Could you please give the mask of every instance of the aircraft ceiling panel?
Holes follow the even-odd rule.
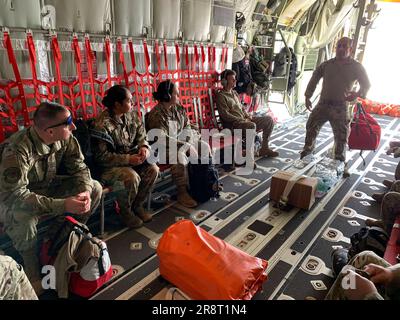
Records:
[[[211,0],[185,0],[183,3],[182,24],[183,24],[182,28],[185,39],[189,40],[200,41],[207,41],[207,38],[210,31],[211,7]]]
[[[279,19],[279,23],[282,24],[287,25],[294,26],[298,21],[306,12],[317,0],[293,0],[284,10],[280,16]]]
[[[179,35],[180,23],[180,14],[181,10],[180,5],[180,0],[153,0],[153,37],[161,39],[177,39]]]
[[[81,32],[102,33],[105,31],[105,24],[110,21],[110,0],[70,0],[66,1],[62,0],[45,0],[45,5],[50,5],[54,7],[56,12],[56,29]]]
[[[115,33],[118,35],[141,36],[143,35],[143,27],[150,28],[152,24],[151,7],[151,1],[145,0],[138,0],[134,1],[130,0],[119,0],[114,2],[114,15],[113,19],[115,22]]]
[[[10,27],[35,28],[41,28],[41,19],[40,0],[0,0],[0,8],[2,9],[0,12],[0,25]]]

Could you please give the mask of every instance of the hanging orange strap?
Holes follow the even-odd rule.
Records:
[[[148,50],[147,42],[146,39],[143,39],[144,54],[145,60],[146,70],[147,72],[150,65],[150,58]]]
[[[128,88],[129,84],[129,80],[125,61],[124,56],[122,45],[122,40],[123,39],[119,38],[117,40],[117,50],[119,54],[119,62],[122,66],[124,75],[125,83],[125,84]]]
[[[164,66],[165,70],[168,70],[168,66],[167,53],[167,45],[165,39],[163,43],[164,57]]]
[[[24,88],[19,70],[13,48],[9,33],[6,30],[4,33],[4,37],[3,42],[5,47],[7,51],[9,61],[13,69],[17,84],[19,90],[19,94],[18,96],[21,101],[22,107],[22,112],[24,120],[24,126],[27,127],[30,125],[29,113],[28,110],[27,105]]]
[[[108,37],[106,37],[105,42],[105,50],[107,69],[107,74],[108,84],[110,88],[112,86],[111,75],[111,49],[110,38]]]
[[[97,116],[97,105],[95,89],[94,83],[93,70],[93,62],[95,58],[91,45],[90,40],[88,36],[85,36],[85,44],[87,60],[88,70],[90,83],[92,99],[93,115],[93,116]]]
[[[177,70],[180,70],[180,53],[179,44],[177,43],[175,43],[176,59],[177,66],[176,67]]]
[[[51,42],[53,55],[56,71],[56,75],[59,94],[59,100],[60,104],[64,105],[64,100],[62,83],[61,76],[60,66],[62,59],[62,57],[58,42],[57,35],[53,35],[51,39]]]
[[[74,35],[72,42],[72,49],[74,53],[77,72],[79,84],[80,91],[81,101],[83,112],[83,116],[86,121],[88,118],[88,116],[86,108],[86,102],[83,83],[83,79],[81,67],[82,60],[80,46],[79,48],[79,43],[78,39],[76,35]]]
[[[36,104],[39,105],[40,103],[40,96],[38,88],[38,82],[36,68],[37,58],[36,51],[32,35],[31,33],[27,33],[27,44],[29,53],[30,63],[32,74],[35,99]]]

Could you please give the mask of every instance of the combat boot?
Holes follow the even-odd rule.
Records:
[[[312,153],[310,151],[306,151],[304,150],[300,152],[300,159],[302,159],[308,155]]]
[[[347,178],[351,176],[349,175],[351,175],[349,170],[348,165],[349,164],[345,163],[343,174],[343,176],[342,174],[343,178]]]
[[[336,278],[339,275],[344,266],[348,264],[349,259],[348,254],[349,250],[344,248],[338,248],[333,251],[331,256],[332,260],[332,268],[333,274]]]
[[[188,208],[193,208],[197,206],[198,205],[196,201],[189,195],[185,186],[180,186],[182,187],[178,187],[177,199],[180,204]]]
[[[371,197],[378,203],[382,203],[383,199],[385,195],[385,193],[374,193]]]
[[[386,179],[384,180],[383,180],[382,184],[389,189],[391,188],[394,182],[391,180]]]
[[[385,227],[383,221],[381,220],[366,219],[365,224],[367,225],[365,226],[372,227],[378,227],[384,229]]]
[[[262,157],[275,157],[279,156],[279,152],[275,151],[273,151],[273,150],[269,148],[264,148],[264,147],[259,150],[259,156]]]
[[[141,227],[143,225],[143,221],[137,216],[133,214],[124,214],[126,215],[121,215],[121,220],[126,227],[134,229]]]
[[[144,223],[152,221],[152,214],[147,211],[141,206],[133,209],[134,213],[135,211],[136,216],[138,216]]]

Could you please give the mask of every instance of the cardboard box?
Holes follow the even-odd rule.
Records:
[[[315,193],[317,188],[318,180],[317,178],[309,177],[304,177],[297,181],[289,194],[288,200],[288,204],[298,208],[307,209],[307,210],[311,208],[315,201]],[[295,172],[285,171],[278,171],[273,175],[271,180],[270,195],[270,199],[279,202],[282,194],[283,193],[287,183],[290,178],[295,175]]]

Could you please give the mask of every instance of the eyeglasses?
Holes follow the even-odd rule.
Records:
[[[56,127],[66,125],[64,126],[69,126],[73,123],[73,119],[71,115],[66,119],[66,120],[61,123],[55,125],[49,126],[51,127],[46,128],[46,130],[51,128],[55,128]]]

